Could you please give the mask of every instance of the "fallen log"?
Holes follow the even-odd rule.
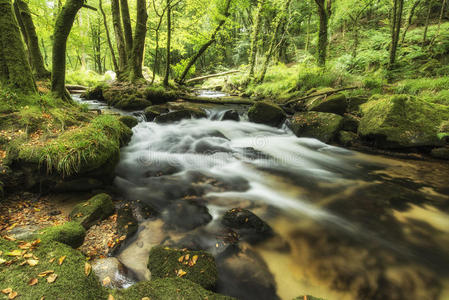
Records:
[[[254,101],[249,99],[238,97],[234,97],[230,96],[211,98],[213,97],[204,97],[188,95],[182,95],[184,96],[180,96],[180,99],[190,102],[202,103],[221,104],[235,104],[250,105],[254,104]]]
[[[84,86],[78,85],[65,85],[66,89],[70,91],[75,91],[73,90],[82,91],[80,90],[85,91],[89,88]]]
[[[199,81],[211,78],[223,76],[230,74],[241,72],[242,71],[236,70],[233,70],[229,71],[220,73],[207,75],[194,78],[187,80],[186,83],[190,83],[192,82]]]
[[[345,88],[342,88],[334,90],[332,90],[324,92],[303,97],[294,99],[287,102],[283,105],[281,106],[285,107],[289,106],[292,104],[312,98],[321,96],[325,96],[347,90],[351,90],[359,88],[360,87],[349,87]]]

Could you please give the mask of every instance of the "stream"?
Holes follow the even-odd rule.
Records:
[[[369,155],[328,145],[314,139],[296,137],[286,126],[275,128],[246,121],[246,107],[227,105],[201,105],[208,113],[207,119],[190,119],[168,124],[147,123],[139,112],[125,113],[139,116],[141,122],[133,128],[132,141],[121,150],[121,158],[116,170],[115,184],[125,201],[135,203],[140,216],[138,233],[122,247],[116,257],[135,274],[137,280],[149,279],[151,275],[146,266],[150,249],[156,245],[207,250],[216,257],[219,276],[216,292],[244,299],[291,299],[306,294],[330,300],[335,299],[449,299],[449,164],[439,161],[409,160]],[[253,212],[272,227],[274,234],[257,241],[243,239],[237,245],[235,233],[222,225],[222,215],[232,208],[243,208]],[[238,110],[241,121],[221,120],[224,112],[230,109]],[[146,218],[145,213],[148,209],[162,212],[159,216]],[[91,100],[88,107],[105,109],[104,104]],[[214,92],[206,92],[212,97]]]

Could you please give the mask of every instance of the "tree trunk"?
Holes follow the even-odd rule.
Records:
[[[51,91],[58,97],[68,100],[65,88],[66,55],[67,40],[73,25],[76,15],[83,5],[85,1],[81,0],[67,0],[56,20],[53,37],[54,37],[53,45],[52,64]]]
[[[394,3],[393,11],[392,16],[392,39],[390,49],[390,57],[389,64],[388,68],[390,69],[394,68],[394,64],[396,63],[396,57],[399,39],[402,20],[403,6],[404,0],[395,0]]]
[[[444,14],[444,12],[446,5],[447,0],[442,0],[442,4],[440,12],[439,20],[438,22],[437,31],[433,38],[432,38],[431,42],[429,46],[431,47],[434,43],[438,37],[440,33],[441,25]]]
[[[31,66],[37,79],[41,79],[50,78],[51,74],[45,67],[43,57],[41,53],[39,45],[39,41],[29,8],[26,2],[20,0],[16,0],[14,4],[16,8],[16,15],[18,22],[22,24],[23,28],[23,35],[27,46],[30,59]]]
[[[11,86],[25,93],[36,93],[36,87],[30,64],[26,58],[26,54],[17,21],[14,15],[12,4],[10,0],[0,0],[0,83],[2,84]]]
[[[128,4],[128,0],[120,0],[121,15],[124,29],[125,46],[127,58],[128,59],[130,58],[133,46],[133,40],[131,22]]]
[[[257,81],[257,82],[262,83],[265,77],[268,67],[270,61],[273,54],[276,43],[280,30],[284,23],[287,16],[288,10],[291,0],[286,0],[285,5],[279,13],[278,13],[276,22],[275,29],[272,33],[270,40],[268,51],[266,53],[264,62],[261,73]]]
[[[208,47],[214,43],[217,35],[229,16],[229,11],[231,3],[231,0],[226,0],[224,15],[224,18],[221,20],[208,41],[204,44],[202,46],[198,51],[189,61],[178,81],[181,84],[183,84],[188,73],[190,69],[195,63],[199,57],[201,57],[203,53],[207,50]]]
[[[325,1],[327,0],[315,0],[318,8],[319,21],[318,42],[318,63],[321,67],[325,67],[327,55],[328,37],[328,25],[329,19],[331,12],[331,0]]]
[[[426,44],[427,40],[428,27],[429,27],[431,11],[432,7],[432,1],[428,1],[428,9],[426,17],[425,26],[423,37],[423,43],[422,41],[423,47]]]
[[[113,66],[116,73],[119,73],[119,69],[115,54],[114,49],[112,44],[108,27],[106,15],[103,9],[102,4],[102,0],[99,0],[99,8],[101,13],[103,17],[103,21],[105,29],[108,45],[109,49],[110,49]]]
[[[115,38],[117,46],[119,58],[119,73],[123,72],[127,66],[127,56],[126,51],[123,31],[121,23],[120,7],[119,0],[111,0],[111,8],[113,23],[113,27],[115,35]]]
[[[168,86],[169,78],[170,67],[171,41],[171,7],[170,0],[167,0],[167,32],[166,61],[165,73],[163,83],[163,85],[167,87]]]
[[[135,33],[133,42],[133,46],[130,59],[131,58],[129,66],[129,80],[132,82],[138,79],[144,78],[143,76],[142,69],[144,50],[145,44],[145,40],[147,29],[147,22],[148,16],[146,8],[146,0],[137,0],[137,16],[136,20]]]
[[[401,46],[404,42],[406,37],[407,32],[409,29],[412,23],[413,19],[416,9],[420,3],[422,1],[420,0],[416,0],[412,6],[409,13],[407,20],[407,24],[404,30],[401,41]]]
[[[307,25],[306,29],[307,33],[306,34],[306,38],[305,51],[308,51],[310,42],[310,28],[311,16],[313,15],[309,14],[308,13],[307,21]]]
[[[248,77],[251,79],[254,77],[254,72],[258,47],[258,38],[260,30],[261,24],[261,15],[263,10],[264,0],[259,0],[258,3],[255,19],[251,36],[251,41],[250,54],[249,59],[250,69]]]

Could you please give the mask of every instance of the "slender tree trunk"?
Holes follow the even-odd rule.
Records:
[[[263,9],[264,1],[265,0],[259,0],[256,12],[255,19],[252,31],[251,38],[251,43],[249,61],[250,69],[248,77],[251,79],[254,77],[254,72],[258,47],[258,40],[261,24],[261,17]]]
[[[151,84],[153,84],[155,79],[156,71],[158,67],[159,59],[159,55],[158,57],[159,51],[159,33],[160,27],[162,23],[163,17],[164,16],[163,13],[160,17],[158,25],[155,31],[155,49],[154,58],[153,73],[151,81]]]
[[[390,57],[389,64],[388,68],[390,69],[394,68],[394,65],[396,61],[396,57],[399,39],[402,20],[403,6],[404,0],[395,0],[394,4],[392,20],[392,41],[390,47]]]
[[[66,92],[65,85],[66,57],[67,40],[73,25],[73,23],[78,12],[83,6],[84,1],[82,0],[67,0],[59,15],[57,17],[53,35],[54,39],[53,43],[52,64],[51,91],[58,97],[68,100],[69,97]]]
[[[118,66],[119,73],[123,72],[127,67],[127,56],[126,51],[123,31],[121,23],[120,7],[119,0],[111,0],[111,8],[113,23],[113,27],[115,35],[115,38],[117,46],[119,59]]]
[[[120,0],[121,15],[124,29],[125,47],[128,60],[130,58],[133,46],[133,40],[131,22],[128,4],[128,0]]]
[[[442,4],[440,12],[439,20],[438,22],[437,31],[435,35],[434,36],[431,41],[430,46],[432,46],[438,37],[440,33],[441,25],[444,14],[445,9],[447,0],[442,0]]]
[[[416,0],[413,4],[410,10],[407,20],[407,24],[404,30],[401,41],[401,46],[404,42],[406,37],[406,35],[412,23],[413,19],[416,9],[420,3],[422,1],[420,0]]]
[[[148,16],[146,8],[146,0],[137,0],[137,16],[136,20],[135,33],[133,41],[133,46],[131,54],[131,60],[129,66],[130,70],[129,79],[130,81],[134,81],[138,79],[144,78],[142,72],[143,58],[144,52],[145,40],[147,29],[147,22]]]
[[[43,39],[41,39],[41,44],[43,52],[44,58],[44,62],[45,66],[48,66],[48,58],[46,49],[45,44]],[[50,75],[51,77],[51,73],[50,71]]]
[[[359,28],[357,23],[355,23],[354,26],[354,39],[352,53],[352,58],[354,58],[354,60],[357,56],[357,52],[359,44]]]
[[[257,82],[261,83],[264,79],[268,68],[269,63],[274,52],[274,49],[276,45],[277,38],[283,25],[285,21],[287,16],[288,10],[291,0],[286,0],[285,5],[278,14],[276,18],[277,18],[276,22],[275,23],[275,29],[272,33],[270,40],[268,51],[266,52],[264,62],[261,73],[257,81]]]
[[[208,48],[208,47],[214,43],[217,35],[226,21],[229,16],[229,11],[231,3],[231,0],[226,0],[224,15],[224,18],[221,20],[208,41],[204,44],[202,46],[198,51],[189,61],[187,65],[183,71],[182,74],[178,80],[179,84],[183,84],[190,69],[195,63],[199,57],[201,57],[203,54]]]
[[[19,22],[23,24],[23,33],[25,42],[27,46],[30,59],[31,66],[37,79],[51,78],[51,74],[45,67],[43,57],[41,53],[39,45],[39,41],[29,8],[26,2],[20,0],[16,0],[14,4],[17,7],[16,16]]]
[[[11,86],[25,93],[36,93],[36,87],[30,64],[26,58],[26,54],[17,21],[14,15],[13,8],[10,0],[0,0],[0,83],[2,84]]]
[[[171,7],[170,0],[167,0],[167,32],[166,61],[165,73],[163,83],[163,85],[167,87],[169,82],[170,65],[171,43]]]
[[[431,11],[432,7],[432,1],[430,0],[428,2],[428,8],[426,17],[425,26],[423,37],[423,42],[422,40],[423,47],[426,44],[427,40],[428,27],[429,27]]]
[[[111,54],[111,57],[114,69],[116,73],[119,73],[119,69],[115,54],[114,49],[112,44],[108,27],[106,15],[103,9],[102,4],[102,0],[99,0],[99,8],[101,13],[103,17],[103,22],[105,29],[107,40],[108,46],[110,50]]]
[[[308,51],[310,43],[310,26],[311,18],[311,14],[309,14],[307,20],[307,25],[306,29],[307,27],[306,40],[305,51]]]
[[[318,42],[318,64],[323,67],[325,66],[326,62],[327,55],[328,37],[328,25],[329,19],[331,12],[331,0],[315,0],[318,8],[319,21]]]

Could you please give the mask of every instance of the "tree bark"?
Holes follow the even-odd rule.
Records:
[[[326,63],[327,54],[328,38],[328,24],[331,13],[332,0],[315,0],[318,8],[319,21],[318,42],[318,64],[323,67],[324,67]]]
[[[133,46],[133,40],[131,22],[128,4],[128,0],[120,0],[121,15],[123,24],[124,32],[125,46],[127,58],[128,59],[130,58]]]
[[[401,46],[404,42],[406,37],[406,35],[412,23],[413,19],[416,9],[420,3],[422,1],[420,0],[416,0],[413,4],[410,10],[407,20],[407,24],[404,30],[401,41]]]
[[[171,41],[171,7],[170,0],[167,0],[167,32],[166,61],[165,73],[164,77],[163,84],[166,88],[168,86],[169,78],[170,67]]]
[[[131,54],[130,58],[129,71],[129,80],[132,82],[138,79],[144,78],[143,76],[142,69],[144,50],[145,44],[145,40],[147,29],[146,23],[147,23],[148,16],[146,8],[146,0],[137,0],[137,16],[136,20],[135,33],[133,41],[133,45]]]
[[[219,32],[229,16],[229,11],[231,3],[231,0],[226,0],[224,15],[224,17],[219,23],[208,41],[204,44],[202,46],[198,51],[189,61],[182,74],[178,80],[178,83],[183,84],[188,73],[190,69],[206,50],[211,45],[216,41],[216,37],[218,33]]]
[[[434,43],[438,37],[440,33],[441,25],[444,14],[444,12],[446,5],[447,0],[442,0],[442,4],[440,12],[439,20],[438,22],[437,31],[433,38],[432,39],[429,46],[431,47]]]
[[[30,59],[30,63],[33,71],[37,79],[47,79],[51,77],[51,73],[46,69],[41,51],[40,52],[39,41],[29,8],[26,2],[20,0],[16,0],[14,4],[16,8],[16,15],[18,22],[22,24],[23,28],[22,32],[27,46]]]
[[[424,46],[426,44],[427,40],[428,27],[429,27],[431,11],[432,7],[432,1],[430,0],[428,2],[428,8],[426,17],[424,33],[423,34],[423,40],[422,45]]]
[[[270,40],[268,51],[266,53],[264,62],[261,73],[257,81],[257,82],[261,83],[264,79],[268,68],[269,63],[273,54],[276,43],[277,38],[279,34],[280,30],[284,23],[286,18],[289,6],[291,2],[291,0],[286,0],[285,5],[278,14],[276,18],[277,18],[275,25],[275,29],[272,33]]]
[[[103,17],[103,22],[105,29],[107,40],[108,46],[110,50],[111,54],[112,62],[116,73],[119,73],[119,69],[115,54],[112,44],[108,27],[106,15],[103,9],[102,4],[102,0],[99,0],[99,8],[101,13]]]
[[[82,0],[67,0],[61,11],[57,17],[55,25],[53,37],[54,36],[52,58],[52,66],[51,89],[55,96],[67,100],[69,98],[66,92],[65,85],[66,57],[67,40],[73,25],[77,12],[83,7],[84,1]]]
[[[30,64],[26,58],[26,54],[17,21],[14,15],[12,4],[10,0],[0,0],[0,83],[17,89],[25,93],[36,93],[36,87]]]
[[[394,66],[396,62],[396,57],[399,39],[402,20],[403,8],[404,0],[394,0],[394,4],[392,16],[392,38],[390,48],[390,58],[388,68],[390,69],[394,68]]]
[[[254,77],[254,72],[257,53],[258,47],[258,40],[261,24],[261,17],[263,9],[264,1],[265,0],[259,0],[258,3],[255,19],[251,36],[251,43],[249,61],[250,69],[248,77],[251,79]]]
[[[111,8],[113,23],[113,27],[115,35],[115,38],[117,46],[119,59],[118,65],[119,73],[123,72],[127,67],[127,57],[125,45],[123,29],[122,30],[121,20],[120,7],[119,0],[111,0]]]

